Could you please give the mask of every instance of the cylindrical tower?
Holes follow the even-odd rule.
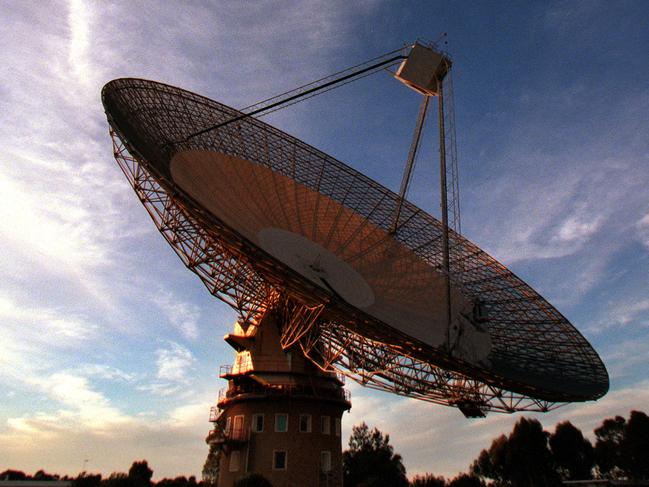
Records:
[[[222,366],[220,376],[228,381],[228,386],[220,391],[217,404],[212,410],[210,420],[215,424],[206,441],[220,450],[218,487],[230,487],[239,479],[250,473],[262,474],[275,487],[286,487],[299,485],[342,487],[341,417],[344,411],[351,408],[349,394],[343,387],[343,378],[333,373],[323,372],[303,356],[299,349],[286,351],[281,348],[278,321],[272,313],[267,313],[257,326],[249,326],[245,329],[237,323],[233,334],[226,335],[225,340],[237,351],[234,365]]]

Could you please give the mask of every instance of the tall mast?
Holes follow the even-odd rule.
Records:
[[[447,351],[451,354],[453,350],[451,342],[451,328],[452,324],[451,317],[450,267],[449,256],[448,206],[447,195],[447,177],[446,158],[445,135],[444,104],[443,84],[441,79],[439,83],[438,108],[439,142],[440,166],[440,205],[442,221],[442,264],[444,275],[445,284],[444,289],[445,294],[444,299],[446,306],[446,341]]]
[[[400,210],[406,195],[411,176],[417,148],[421,140],[421,133],[429,96],[436,96],[438,100],[438,118],[439,140],[440,170],[440,205],[442,225],[442,271],[444,282],[444,292],[443,301],[445,305],[445,345],[447,353],[452,354],[454,346],[452,334],[450,276],[448,200],[446,153],[446,132],[444,110],[444,99],[443,82],[451,67],[451,61],[445,53],[419,43],[415,43],[412,48],[406,60],[402,62],[395,76],[401,82],[423,95],[424,99],[422,103],[413,141],[404,172],[393,229],[394,233],[398,228]],[[453,202],[454,214],[454,226],[459,225],[459,212],[454,211],[458,202],[455,193],[456,180],[452,181],[454,192]],[[456,167],[452,166],[454,176]]]

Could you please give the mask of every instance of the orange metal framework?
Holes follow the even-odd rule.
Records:
[[[455,358],[403,333],[341,300],[266,254],[201,207],[172,182],[168,169],[168,160],[178,151],[200,149],[228,154],[260,164],[340,203],[381,229],[440,273],[442,223],[405,200],[398,229],[389,232],[398,196],[339,161],[259,120],[249,118],[174,145],[183,135],[237,116],[240,112],[219,103],[174,87],[145,80],[121,79],[108,83],[102,94],[111,127],[115,158],[161,233],[188,268],[198,275],[212,294],[236,309],[244,326],[258,323],[265,312],[278,313],[283,324],[281,343],[284,348],[297,345],[322,369],[334,368],[368,386],[437,403],[501,411],[530,410],[547,411],[562,402],[597,399],[608,389],[608,376],[600,358],[578,331],[549,303],[513,273],[455,231],[449,231],[451,285],[481,303],[489,319],[483,324],[493,341],[490,369]]]
[[[540,399],[500,387],[492,383],[505,378],[492,377],[489,383],[431,363],[399,350],[395,343],[407,344],[413,340],[394,331],[392,336],[384,330],[378,333],[357,320],[343,310],[328,309],[326,293],[314,286],[299,293],[288,291],[285,285],[290,278],[282,273],[271,259],[253,259],[243,243],[227,238],[228,229],[205,224],[186,208],[182,197],[162,187],[139,160],[131,155],[117,134],[111,129],[115,159],[160,232],[188,268],[200,277],[209,292],[235,309],[243,324],[255,324],[265,312],[277,312],[283,317],[282,346],[298,344],[307,356],[325,370],[335,369],[369,387],[444,405],[460,406],[464,403],[478,405],[482,411],[546,411],[561,406],[560,402]],[[495,268],[497,272],[511,273],[505,269]],[[281,279],[273,279],[272,275],[282,275]],[[442,363],[444,357],[436,357]],[[475,248],[476,255],[482,252]]]

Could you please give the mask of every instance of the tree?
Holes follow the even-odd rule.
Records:
[[[129,470],[128,474],[128,478],[130,482],[133,487],[151,487],[151,480],[153,472],[149,467],[146,459],[141,461],[134,461]]]
[[[459,475],[453,479],[448,482],[448,487],[485,487],[485,483],[476,476],[464,473]]]
[[[624,429],[624,435],[622,443],[623,467],[631,478],[638,480],[649,480],[649,417],[643,412],[635,411],[631,411],[629,420]]]
[[[614,479],[624,475],[623,470],[622,449],[621,447],[625,432],[626,420],[619,415],[614,418],[609,418],[604,420],[601,426],[594,431],[597,440],[594,449],[595,459],[600,476]]]
[[[221,450],[215,443],[209,443],[209,451],[202,470],[202,480],[206,483],[212,485],[216,485],[219,472],[219,466],[221,454]]]
[[[495,480],[497,485],[524,487],[530,486],[539,487],[551,486],[559,484],[559,477],[554,469],[551,453],[548,447],[548,433],[544,431],[540,422],[534,419],[528,419],[523,417],[515,425],[513,430],[508,437],[502,436],[493,441],[489,451],[483,450],[478,458],[472,465],[471,470],[477,476]]]
[[[100,487],[102,478],[102,474],[89,474],[84,471],[79,474],[72,482],[72,487]]]
[[[389,443],[389,435],[385,435],[375,428],[371,430],[364,422],[360,425],[354,426],[349,442],[349,449],[343,453],[343,475],[345,487],[408,487],[405,468],[402,463],[400,455],[394,453],[393,448]]]
[[[132,487],[131,482],[127,474],[123,473],[112,472],[108,478],[104,479],[101,483],[101,487]]]
[[[262,475],[253,473],[246,476],[238,480],[234,483],[234,487],[272,487],[271,483],[264,477]]]
[[[508,440],[505,435],[502,435],[493,440],[489,450],[482,450],[478,458],[473,463],[470,470],[477,477],[484,479],[491,479],[495,481],[497,485],[505,484],[507,480],[506,476]]]
[[[534,419],[527,419],[523,417],[516,424],[508,439],[508,449],[509,477],[514,485],[545,486],[559,484],[558,477],[553,467],[552,457],[548,445],[549,434],[543,430],[541,423]]]
[[[446,487],[446,481],[442,475],[438,477],[432,474],[428,473],[423,475],[416,475],[410,482],[410,487]]]
[[[594,465],[594,451],[590,442],[584,438],[582,432],[568,421],[557,424],[554,434],[550,435],[549,442],[553,457],[558,467],[559,472],[563,480],[586,480],[592,478],[592,469]]]
[[[44,481],[50,481],[57,480],[60,478],[58,474],[49,474],[44,471],[45,470],[40,469],[32,476],[33,480]]]
[[[24,472],[16,470],[9,469],[0,473],[0,480],[26,480],[29,478],[28,477]]]

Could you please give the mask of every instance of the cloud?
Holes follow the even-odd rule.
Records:
[[[646,345],[647,335],[638,339],[617,341],[615,345],[604,351],[603,358],[607,366],[612,381],[633,378],[637,370],[645,370],[649,360],[649,350]],[[649,321],[644,324],[649,326]]]
[[[649,299],[644,299],[628,304],[618,305],[616,308],[617,313],[615,313],[618,317],[618,323],[622,325],[627,325],[642,315],[646,320],[649,309]]]
[[[635,225],[639,239],[649,249],[649,213],[648,213],[637,221]]]
[[[105,364],[98,364],[86,364],[82,365],[76,369],[79,374],[86,377],[92,377],[112,381],[130,383],[136,382],[137,374],[126,372],[116,367]]]
[[[89,212],[84,207],[81,196],[72,192],[55,191],[56,181],[74,181],[72,168],[62,163],[55,171],[42,168],[43,175],[47,174],[50,185],[49,195],[40,184],[46,183],[42,178],[39,182],[32,181],[29,186],[0,172],[0,191],[6,199],[0,210],[0,231],[7,243],[13,242],[45,265],[53,267],[69,267],[76,268],[82,266],[93,267],[104,263],[107,253],[94,236],[91,229]]]
[[[86,84],[89,81],[87,77],[88,69],[88,54],[90,31],[89,25],[90,21],[90,5],[80,0],[69,0],[68,7],[68,23],[70,32],[69,45],[70,43],[68,59],[79,81]]]
[[[204,440],[210,425],[208,421],[210,398],[206,396],[196,398],[192,401],[172,409],[167,413],[149,413],[134,415],[126,415],[110,404],[105,397],[90,388],[89,384],[78,377],[60,375],[53,378],[54,382],[50,388],[53,401],[62,401],[65,408],[53,413],[36,412],[32,414],[9,418],[4,428],[0,427],[0,455],[7,465],[17,466],[26,471],[35,471],[41,468],[59,473],[75,474],[84,469],[106,473],[116,471],[127,471],[133,459],[146,458],[154,471],[154,478],[173,477],[180,475],[200,475],[200,471],[207,454],[207,447]],[[84,401],[93,401],[89,406],[83,405]],[[88,465],[83,465],[83,459],[89,459]]]
[[[156,351],[157,378],[164,381],[175,382],[180,382],[185,380],[188,372],[191,368],[195,360],[191,352],[186,348],[175,342],[169,342],[169,348],[161,348]]]
[[[159,289],[154,297],[154,301],[157,305],[165,314],[171,325],[179,331],[185,339],[195,340],[198,336],[198,321],[200,317],[200,308],[190,303],[182,301],[171,292]]]
[[[610,301],[599,318],[587,327],[587,331],[598,334],[616,328],[646,327],[649,326],[649,320],[648,316],[649,308],[649,300],[643,296],[634,296],[632,293],[628,292],[622,296]]]
[[[564,220],[560,226],[557,233],[554,238],[564,242],[577,241],[585,242],[592,235],[597,231],[601,223],[601,218],[597,215],[587,215],[591,218],[587,220],[580,220],[579,217],[575,215],[571,215],[568,219]]]
[[[10,418],[6,421],[10,431],[9,437],[16,433],[30,433],[38,431],[53,433],[61,431],[86,431],[90,433],[108,433],[113,428],[132,422],[132,418],[125,415],[117,408],[101,393],[93,389],[86,378],[76,374],[61,372],[42,377],[31,377],[30,384],[39,390],[62,407],[52,412],[37,412],[32,415],[26,415],[16,418]]]
[[[37,374],[37,371],[47,371],[64,360],[67,355],[81,349],[89,340],[96,339],[99,335],[99,328],[85,316],[55,308],[33,308],[29,302],[17,301],[8,296],[0,294],[0,380],[15,384],[21,384],[32,374]]]

